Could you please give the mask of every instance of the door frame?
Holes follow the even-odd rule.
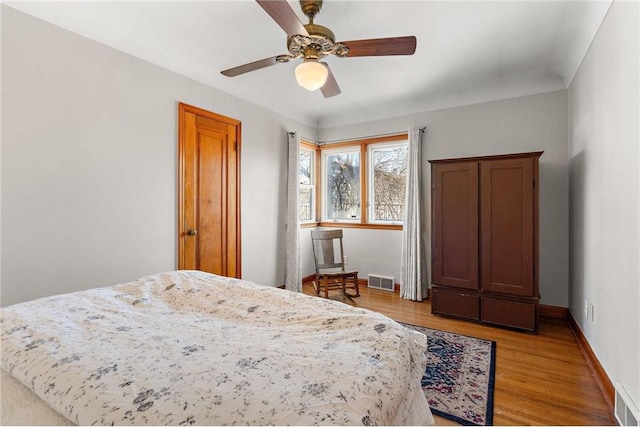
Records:
[[[184,222],[184,210],[185,196],[184,192],[185,174],[185,151],[185,113],[191,113],[235,126],[236,130],[236,160],[235,165],[237,173],[235,185],[237,197],[236,198],[235,214],[236,230],[236,252],[235,256],[236,264],[236,277],[241,279],[241,212],[240,208],[241,202],[241,190],[240,181],[241,171],[240,167],[241,153],[241,122],[235,119],[214,113],[179,101],[178,106],[178,172],[177,182],[178,190],[177,209],[178,213],[177,236],[177,261],[178,269],[184,269],[184,250],[183,237],[186,233]]]

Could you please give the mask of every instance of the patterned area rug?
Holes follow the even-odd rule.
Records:
[[[428,343],[426,372],[422,379],[422,387],[433,414],[449,419],[463,425],[493,425],[493,399],[495,372],[495,342],[407,324],[402,325],[426,334]]]

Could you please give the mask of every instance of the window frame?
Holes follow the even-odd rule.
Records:
[[[298,218],[301,227],[311,227],[319,225],[319,200],[318,195],[319,191],[318,178],[319,170],[318,166],[319,162],[319,147],[313,142],[305,140],[300,140],[300,154],[304,151],[311,153],[310,157],[311,163],[310,167],[311,171],[311,184],[300,184],[300,189],[304,188],[308,188],[312,189],[311,207],[312,217],[310,220],[301,220]]]
[[[328,223],[335,224],[339,223],[356,224],[361,223],[363,218],[363,192],[363,175],[362,171],[363,167],[363,159],[361,147],[351,145],[336,147],[329,145],[320,147],[321,157],[320,169],[322,192],[319,196],[321,208],[320,209],[320,219],[321,223]],[[359,217],[355,219],[349,219],[345,218],[337,219],[332,219],[328,218],[327,207],[328,209],[327,196],[325,192],[328,188],[327,179],[327,158],[332,154],[337,154],[339,153],[356,153],[359,157],[359,164],[360,172],[358,177],[360,189],[359,193]]]
[[[407,140],[401,141],[382,142],[373,144],[368,144],[367,151],[367,157],[369,161],[368,178],[368,186],[369,190],[367,195],[368,199],[367,201],[368,211],[368,217],[367,219],[370,224],[401,225],[403,224],[403,220],[378,220],[374,219],[374,212],[375,214],[374,203],[375,193],[373,167],[374,169],[373,155],[373,151],[377,149],[393,148],[398,147],[406,147],[408,156],[408,138]]]
[[[408,142],[408,132],[384,136],[350,140],[336,143],[316,144],[306,141],[301,141],[301,145],[316,150],[316,167],[315,174],[316,178],[315,193],[316,221],[301,223],[302,228],[318,226],[349,228],[361,228],[395,230],[403,230],[403,224],[396,222],[392,223],[376,221],[372,222],[369,218],[369,185],[368,146],[386,143],[400,143],[404,141]],[[322,155],[324,151],[344,148],[347,147],[360,147],[360,217],[359,221],[349,220],[325,220],[324,215],[324,188],[323,179],[324,171]]]

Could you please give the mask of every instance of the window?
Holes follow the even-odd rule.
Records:
[[[323,199],[323,219],[331,221],[359,221],[361,214],[360,157],[360,150],[358,146],[353,148],[343,148],[335,150],[323,150],[322,161],[323,179],[322,186],[324,190]]]
[[[403,222],[408,154],[408,147],[407,142],[402,143],[382,144],[371,144],[368,149],[369,159],[369,189],[369,222],[376,223],[399,223]]]
[[[302,223],[310,224],[331,225],[338,223],[345,227],[401,228],[404,214],[404,209],[408,152],[407,134],[318,146],[305,142],[301,143],[300,206],[300,219]]]
[[[299,219],[301,223],[308,223],[316,221],[316,190],[315,186],[316,174],[316,169],[315,165],[316,159],[316,147],[307,143],[302,143],[300,149],[300,187],[298,199],[299,199]]]

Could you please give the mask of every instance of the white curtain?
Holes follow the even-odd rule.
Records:
[[[409,142],[405,208],[402,241],[401,276],[401,289],[400,293],[402,298],[420,301],[427,296],[428,282],[426,276],[426,269],[424,263],[424,247],[421,236],[422,226],[421,139],[423,131],[419,127],[409,128]]]
[[[287,185],[286,229],[286,261],[285,288],[291,291],[302,292],[300,269],[299,248],[299,237],[300,233],[299,220],[299,202],[300,170],[300,138],[298,132],[288,132],[288,162]]]

